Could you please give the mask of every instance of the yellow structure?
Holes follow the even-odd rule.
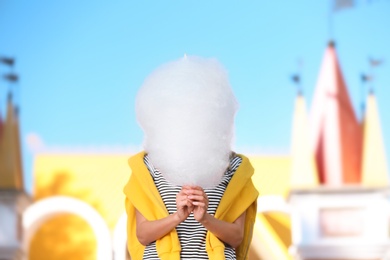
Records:
[[[93,206],[105,220],[112,233],[124,211],[124,196],[122,190],[131,173],[126,160],[131,155],[89,154],[40,154],[36,156],[34,167],[34,200],[39,201],[52,196],[65,195],[84,201]],[[93,233],[86,222],[74,215],[65,215],[56,217],[42,225],[34,236],[30,244],[29,259],[34,260],[40,260],[43,254],[50,259],[95,259],[96,243]],[[256,239],[259,244],[252,247],[252,259],[267,259],[264,255],[282,254],[287,257],[287,250],[291,242],[289,230],[290,226],[289,217],[284,213],[270,213],[258,213],[258,223],[263,223],[256,226]],[[286,156],[251,156],[250,160],[255,168],[254,182],[262,196],[270,195],[283,197],[287,196],[289,189],[289,181],[290,158]],[[269,236],[277,238],[276,242],[269,240]],[[55,243],[52,241],[64,241],[66,247],[61,243]],[[262,245],[261,252],[257,246]]]
[[[367,99],[366,106],[366,112],[363,124],[363,145],[362,168],[362,185],[379,187],[388,185],[389,181],[385,150],[384,145],[380,122],[376,99],[373,93],[370,93]]]
[[[24,189],[21,158],[18,121],[16,109],[12,103],[11,95],[9,95],[5,120],[3,121],[0,113],[0,259],[7,259],[18,260],[23,258],[23,251],[21,246],[23,235],[23,230],[21,221],[24,210],[30,204],[30,200]]]
[[[129,177],[130,171],[127,165],[127,155],[97,154],[99,155],[77,154],[42,154],[37,156],[34,166],[34,199],[38,201],[53,196],[69,196],[84,201],[93,207],[103,218],[109,228],[113,231],[121,215],[124,211],[124,196],[122,190]],[[50,259],[96,259],[96,240],[92,231],[88,224],[77,216],[66,214],[55,218],[42,225],[33,238],[31,244],[31,249],[29,253],[29,259],[42,260],[42,251]],[[63,241],[67,243],[53,243],[53,241]]]
[[[289,156],[249,156],[251,162],[256,172],[252,178],[254,183],[260,194],[260,198],[268,198],[271,200],[265,200],[259,199],[258,204],[258,212],[256,222],[254,228],[254,233],[252,243],[250,259],[256,260],[257,259],[292,259],[288,253],[288,249],[291,244],[291,226],[289,214],[284,209],[280,209],[280,206],[283,207],[284,201],[288,194],[290,187],[289,179],[291,164],[291,160]],[[271,208],[267,208],[270,203],[275,203]]]
[[[255,252],[249,259],[265,259],[263,260],[272,259],[280,259],[282,260],[293,259],[290,255],[288,251],[291,244],[291,237],[290,233],[291,225],[290,220],[288,215],[277,213],[267,213],[265,214],[258,214],[256,221],[255,226],[253,237],[251,250]]]
[[[122,190],[130,175],[130,170],[127,164],[128,155],[102,154],[41,154],[36,157],[34,165],[34,199],[38,200],[55,195],[64,195],[73,197],[84,201],[93,206],[102,216],[106,221],[109,228],[113,229],[123,211],[124,197]]]
[[[1,175],[0,184],[0,189],[9,189],[24,190],[21,158],[18,120],[16,115],[14,106],[12,104],[11,98],[8,99],[7,106],[7,113],[6,117],[5,122],[1,122],[1,117],[0,120],[0,171]]]
[[[319,184],[314,160],[314,156],[309,142],[309,130],[305,98],[300,94],[298,94],[295,101],[295,107],[293,117],[292,137],[291,150],[291,156],[292,160],[290,180],[290,187],[295,188],[301,188],[314,187]]]

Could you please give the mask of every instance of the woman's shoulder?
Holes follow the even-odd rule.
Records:
[[[232,152],[230,156],[228,171],[229,172],[232,174],[236,171],[242,162],[242,158],[237,154],[234,152]]]

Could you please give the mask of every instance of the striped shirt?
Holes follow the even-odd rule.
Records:
[[[180,223],[176,228],[181,246],[180,259],[208,259],[208,257],[205,246],[207,230],[205,227],[195,220],[192,212],[186,220]],[[150,173],[166,207],[169,213],[172,214],[176,212],[176,195],[181,191],[181,186],[172,184],[166,180],[158,169],[154,168],[148,156],[145,154],[144,161]],[[234,173],[243,160],[240,157],[234,154],[230,161],[230,165],[219,184],[215,187],[211,189],[204,189],[209,201],[209,205],[207,211],[210,215],[214,215],[225,190],[231,179]],[[154,242],[146,246],[143,257],[144,260],[159,260],[156,247],[156,243]],[[235,250],[229,245],[225,244],[225,260],[236,260]]]

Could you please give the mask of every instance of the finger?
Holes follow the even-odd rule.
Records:
[[[206,197],[202,195],[190,195],[189,194],[188,199],[195,201],[201,201],[205,202],[208,201],[207,197]]]
[[[177,209],[179,209],[187,207],[187,204],[185,203],[180,203],[176,205]]]
[[[184,194],[178,194],[176,197],[176,199],[183,200],[183,199],[187,199],[188,197],[188,195]]]
[[[203,208],[206,208],[206,204],[202,202],[196,201],[195,200],[192,204],[195,206]]]
[[[176,200],[177,207],[178,206],[184,206],[188,205],[189,200],[188,200],[185,198],[181,199]],[[189,203],[192,204],[192,202]]]
[[[178,199],[178,197],[181,198],[186,198],[191,194],[187,191],[181,191],[183,192],[179,192],[176,196]]]
[[[188,195],[188,190],[180,190],[178,194],[176,195]]]
[[[189,200],[186,201],[186,206],[189,207],[193,207],[193,201]]]
[[[191,190],[194,190],[189,186],[183,186],[181,190],[182,192],[187,193],[191,192]]]
[[[188,195],[182,194],[177,194],[176,196],[176,200],[182,200],[188,197]]]
[[[199,195],[206,196],[205,192],[202,190],[191,190],[189,195]]]

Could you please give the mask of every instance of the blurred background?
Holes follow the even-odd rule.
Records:
[[[0,1],[0,259],[125,259],[125,220],[122,189],[131,174],[126,159],[142,149],[142,132],[135,119],[134,106],[135,95],[147,75],[162,63],[180,58],[185,54],[216,58],[226,67],[240,106],[236,119],[235,151],[248,155],[255,167],[254,181],[261,194],[250,259],[360,259],[349,252],[342,254],[348,246],[368,249],[359,253],[367,259],[379,259],[387,253],[388,243],[387,181],[390,143],[390,0],[256,1],[235,2],[231,1],[115,1],[109,4],[102,1]],[[336,252],[332,255],[316,255],[313,251]],[[351,227],[346,219],[361,219]],[[314,212],[308,212],[303,205],[308,205]],[[380,214],[381,219],[371,218]]]

